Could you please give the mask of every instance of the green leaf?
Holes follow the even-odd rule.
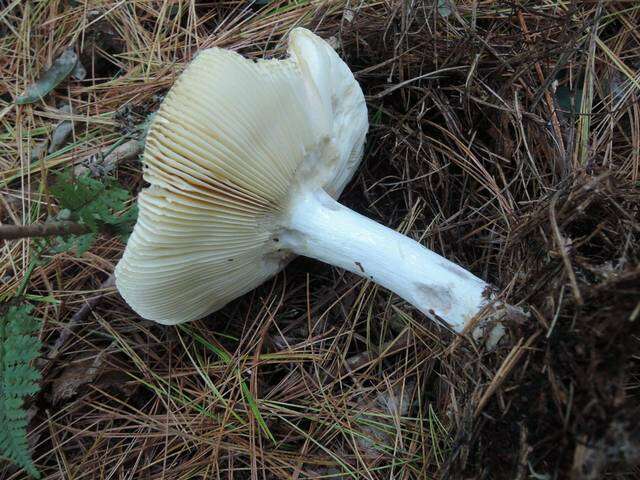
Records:
[[[0,316],[0,455],[22,468],[35,478],[40,478],[40,474],[33,463],[28,447],[27,434],[27,414],[23,407],[24,398],[39,392],[40,373],[30,363],[38,357],[42,342],[34,335],[40,329],[40,321],[31,315],[34,306],[25,304],[20,306],[5,307],[5,313]]]
[[[95,239],[98,232],[107,232],[118,236],[126,241],[132,230],[137,218],[137,210],[135,206],[127,207],[132,198],[130,192],[122,188],[115,179],[109,177],[99,180],[86,175],[75,177],[69,171],[58,175],[57,180],[50,190],[60,205],[61,213],[65,219],[75,221],[88,226],[92,232],[69,239],[58,238],[54,251],[58,252],[74,250],[81,254],[88,250]]]
[[[75,248],[78,255],[81,255],[88,251],[96,237],[96,234],[92,233],[84,234],[85,235],[76,236],[74,240]]]

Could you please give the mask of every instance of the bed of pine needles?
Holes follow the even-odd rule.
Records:
[[[117,236],[104,234],[84,253],[49,251],[34,265],[31,240],[6,241],[0,247],[0,296],[11,297],[28,277],[25,291],[42,323],[41,392],[28,399],[30,451],[37,467],[46,479],[302,479],[306,478],[363,479],[566,479],[637,478],[640,473],[640,219],[640,5],[635,1],[414,0],[330,1],[29,1],[0,2],[0,221],[4,224],[40,223],[59,210],[47,189],[56,173],[83,162],[134,134],[197,50],[218,45],[254,57],[283,56],[287,32],[296,25],[310,28],[335,45],[364,88],[371,122],[364,161],[341,200],[361,213],[405,233],[498,286],[508,302],[528,308],[529,318],[509,323],[507,337],[492,353],[465,337],[456,337],[431,323],[392,294],[356,276],[308,259],[296,259],[278,277],[208,318],[179,327],[164,327],[137,318],[107,281],[125,246]],[[88,75],[82,80],[69,79],[36,104],[16,106],[14,100],[69,45],[77,51]],[[139,160],[119,162],[114,171],[118,184],[135,195],[143,185]],[[74,120],[70,140],[54,152],[31,155],[64,118]],[[21,479],[28,476],[6,462],[0,464],[0,479]],[[84,305],[86,314],[68,330],[66,326]],[[73,114],[59,111],[62,103],[72,103]]]

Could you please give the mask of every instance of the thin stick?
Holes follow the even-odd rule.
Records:
[[[556,242],[564,264],[567,274],[569,278],[573,293],[577,304],[583,305],[584,303],[570,259],[567,250],[565,240],[560,231],[556,217],[555,206],[559,195],[556,193],[553,197],[550,203],[549,210],[550,224],[555,237]]]
[[[552,97],[548,89],[544,89],[545,100],[550,113],[552,126],[558,142],[558,146],[560,147],[560,152],[563,158],[565,157],[565,148],[560,125],[556,112]],[[518,12],[519,22],[527,40],[531,42],[531,39],[527,25],[522,12]],[[535,69],[542,87],[546,83],[540,62],[535,62]]]
[[[49,352],[48,357],[49,360],[54,360],[59,356],[61,349],[67,341],[73,330],[77,325],[84,321],[89,314],[103,299],[108,290],[115,285],[115,277],[112,273],[100,286],[98,290],[102,290],[97,295],[87,300],[83,305],[71,318],[67,324],[63,326],[59,336]]]
[[[0,240],[12,240],[24,238],[62,236],[73,234],[78,235],[84,234],[90,231],[87,226],[74,222],[65,221],[37,224],[25,225],[0,225]]]
[[[531,335],[524,345],[522,337],[515,346],[511,350],[496,373],[492,381],[484,392],[477,405],[474,414],[477,417],[482,411],[491,397],[503,383],[518,362],[521,357],[532,344],[541,332],[539,331]]]

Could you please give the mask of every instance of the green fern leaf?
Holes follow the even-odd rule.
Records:
[[[131,193],[121,187],[115,179],[109,177],[97,180],[87,175],[75,177],[69,172],[59,174],[54,185],[50,189],[52,195],[56,197],[62,211],[66,215],[65,219],[70,219],[88,226],[91,232],[87,234],[73,237],[69,240],[59,239],[56,251],[65,251],[75,249],[79,255],[89,249],[98,232],[103,231],[118,235],[125,241],[133,228],[137,217],[137,209],[133,207],[127,208],[127,204],[131,199]]]
[[[35,394],[39,389],[40,373],[29,364],[38,356],[41,343],[34,335],[39,329],[40,322],[31,315],[33,309],[32,305],[10,306],[0,320],[0,455],[19,466],[36,478],[40,478],[40,474],[33,463],[28,449],[27,434],[26,430],[28,422],[26,412],[23,407],[24,397]]]

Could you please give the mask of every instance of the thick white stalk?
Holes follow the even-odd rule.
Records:
[[[441,317],[456,331],[461,332],[470,320],[488,303],[489,285],[466,270],[424,247],[415,241],[373,221],[341,205],[320,188],[311,192],[303,190],[290,201],[291,208],[287,226],[279,236],[278,240],[283,248],[288,249],[297,254],[317,259],[360,275],[394,292],[431,318]]]

